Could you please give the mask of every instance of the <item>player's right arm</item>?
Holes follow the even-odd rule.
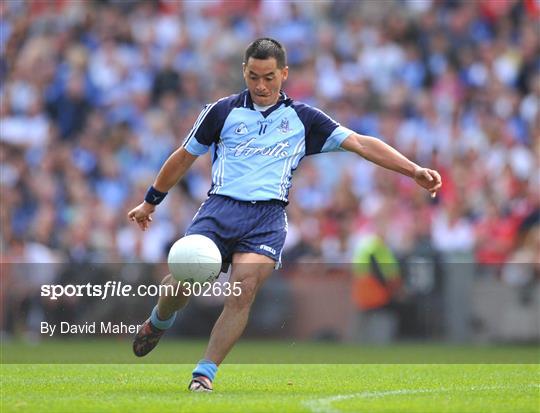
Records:
[[[224,98],[212,104],[206,105],[200,113],[188,135],[180,148],[175,151],[164,163],[153,184],[148,191],[143,202],[128,213],[128,219],[137,223],[143,231],[147,229],[152,220],[151,215],[157,206],[165,197],[168,191],[182,178],[198,156],[205,154],[211,145],[217,143],[220,136],[220,131],[231,108],[228,100]]]
[[[159,194],[166,194],[186,173],[198,156],[189,153],[184,147],[180,147],[166,160],[158,174],[152,186],[156,192],[155,196],[159,198]],[[148,227],[152,219],[151,215],[155,210],[157,204],[149,202],[148,196],[152,197],[152,194],[147,194],[147,198],[140,204],[128,213],[128,219],[137,223],[141,230],[145,231]]]
[[[189,153],[184,147],[180,147],[166,160],[158,174],[153,185],[156,190],[163,192],[168,192],[186,173],[198,156]]]

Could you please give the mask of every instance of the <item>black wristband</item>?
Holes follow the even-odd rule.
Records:
[[[146,202],[153,205],[157,205],[161,203],[166,196],[168,192],[161,192],[157,190],[152,186],[148,189],[148,190],[145,197],[145,202]]]

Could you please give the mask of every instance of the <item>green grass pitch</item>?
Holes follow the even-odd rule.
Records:
[[[540,412],[540,366],[532,361],[539,356],[537,348],[511,349],[508,353],[522,352],[520,359],[522,364],[488,364],[499,359],[503,362],[501,349],[460,348],[454,357],[465,364],[412,364],[411,355],[421,352],[434,354],[427,361],[442,362],[442,356],[456,349],[436,346],[394,346],[376,349],[329,344],[320,345],[300,344],[295,345],[296,358],[306,363],[310,354],[314,360],[325,352],[335,355],[330,360],[343,363],[334,353],[368,364],[294,364],[253,364],[256,355],[266,354],[268,361],[277,362],[292,347],[288,344],[243,342],[231,353],[231,362],[220,367],[213,394],[191,394],[186,389],[194,363],[187,364],[181,355],[195,356],[205,344],[169,340],[161,344],[149,358],[137,362],[128,355],[129,345],[125,342],[61,342],[32,346],[4,343],[2,349],[0,412],[161,412],[219,413],[260,412],[282,413],[291,412],[334,413],[359,412],[454,412],[458,413],[507,412]],[[487,364],[472,364],[462,354],[496,354],[492,360],[479,358]],[[45,358],[59,362],[62,354],[70,362],[87,361],[83,364],[41,364]],[[100,360],[98,354],[117,359],[116,364],[89,364]],[[380,364],[386,357],[395,364]],[[399,357],[409,364],[396,364]],[[174,364],[174,358],[181,360],[183,364]],[[33,364],[22,364],[25,360]]]

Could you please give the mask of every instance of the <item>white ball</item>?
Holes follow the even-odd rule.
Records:
[[[215,243],[209,238],[205,236],[197,234],[193,234],[184,237],[176,241],[171,248],[168,255],[168,266],[172,275],[177,281],[195,283],[213,282],[220,274],[222,263],[221,254]]]

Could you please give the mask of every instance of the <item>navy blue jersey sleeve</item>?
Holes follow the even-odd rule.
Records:
[[[211,104],[206,105],[199,115],[191,130],[185,140],[182,146],[189,152],[194,155],[201,155],[207,152],[211,145],[218,142],[225,120],[233,107],[232,100],[230,97],[221,99]]]
[[[293,106],[303,124],[305,129],[306,151],[306,155],[311,155],[324,152],[338,151],[341,150],[341,144],[349,135],[354,132],[344,127],[320,110],[305,104],[295,102]]]

